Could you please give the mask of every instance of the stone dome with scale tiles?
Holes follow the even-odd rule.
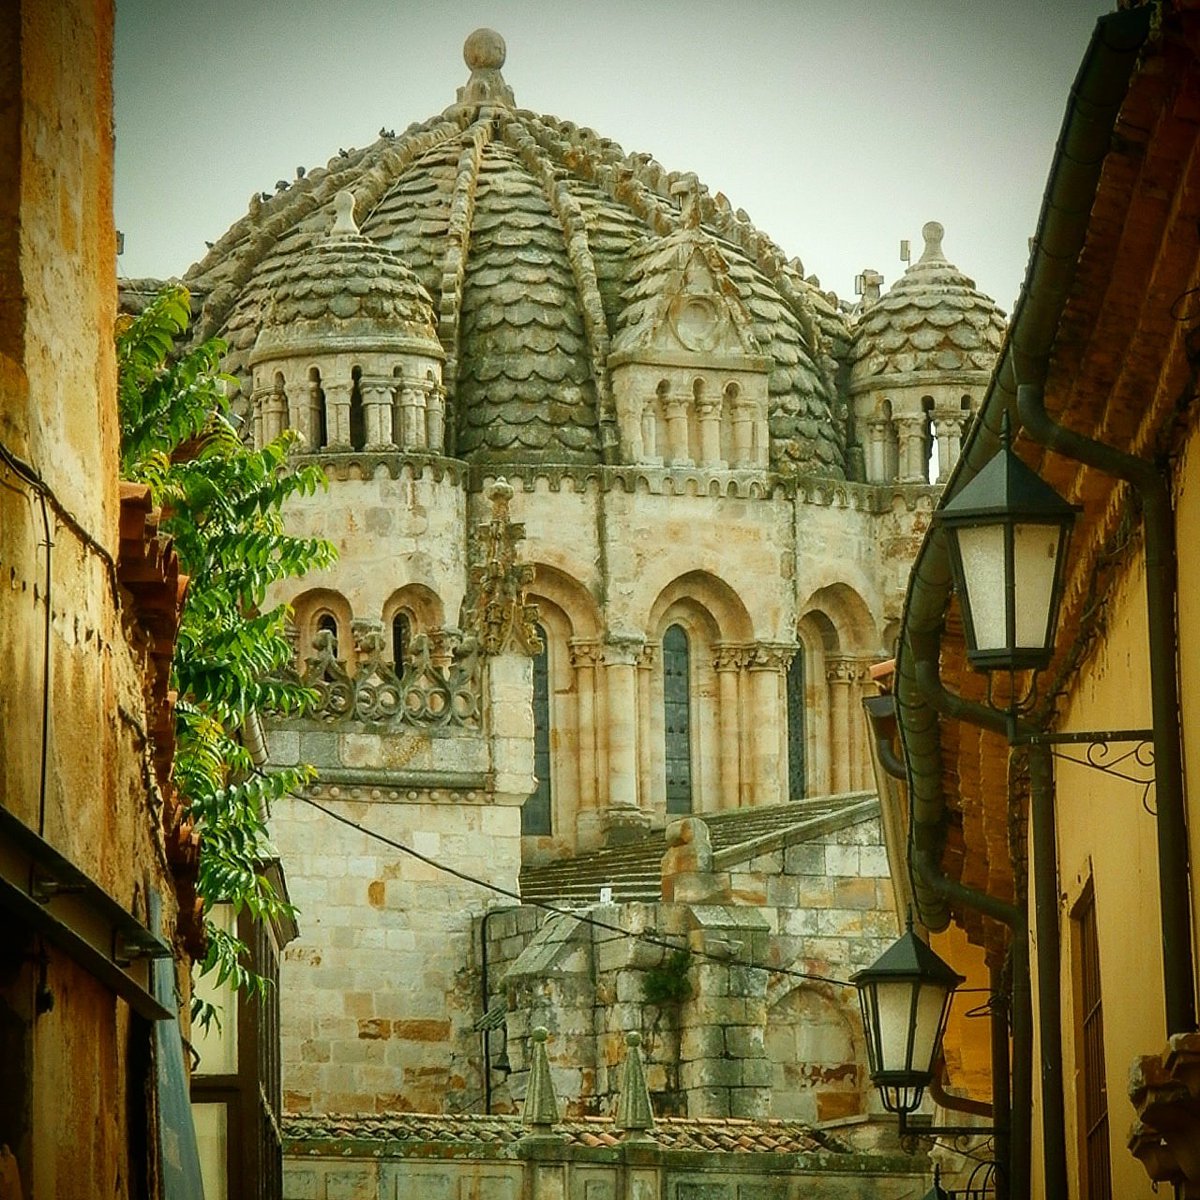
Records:
[[[352,191],[361,234],[407,266],[430,296],[444,356],[448,453],[473,461],[587,464],[618,461],[608,354],[621,324],[630,277],[658,242],[675,234],[682,217],[672,186],[680,179],[646,155],[625,153],[613,142],[572,123],[518,109],[502,76],[504,41],[489,31],[476,31],[464,49],[471,76],[455,104],[435,118],[338,156],[271,195],[254,196],[249,210],[187,275],[186,282],[203,305],[198,333],[226,338],[229,370],[245,379],[256,338],[301,258],[330,231],[336,192]],[[835,380],[850,338],[845,317],[793,261],[723,198],[698,189],[699,219],[750,319],[753,338],[769,361],[769,420],[773,467],[840,477],[845,465],[845,419]]]

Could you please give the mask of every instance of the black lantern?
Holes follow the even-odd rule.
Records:
[[[999,452],[934,515],[934,521],[947,531],[952,567],[965,629],[968,662],[983,671],[1041,669],[1050,664],[1069,537],[1079,506],[1069,504],[1011,451],[1008,418],[1005,413]]]
[[[851,980],[859,992],[866,1037],[870,1079],[881,1090],[884,1107],[889,1111],[906,1114],[915,1111],[935,1070],[951,996],[964,979],[913,933],[911,927],[872,966],[856,973]]]

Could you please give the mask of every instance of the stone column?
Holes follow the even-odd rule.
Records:
[[[739,807],[741,780],[739,677],[746,656],[744,648],[729,644],[717,644],[713,666],[718,678],[718,724],[720,779],[719,807],[724,810]]]
[[[661,465],[661,459],[658,452],[657,443],[657,393],[655,392],[643,403],[641,411],[641,437],[643,460],[652,465]]]
[[[535,788],[534,766],[532,658],[520,653],[503,653],[486,659],[486,710],[488,714],[492,765],[497,802],[503,804],[523,804]]]
[[[401,422],[400,444],[403,449],[412,450],[425,448],[425,422],[422,402],[423,398],[420,388],[409,381],[404,381],[399,389]]]
[[[703,466],[720,468],[725,465],[721,458],[720,437],[720,404],[712,399],[697,400],[696,409],[699,423],[700,439],[700,461]]]
[[[351,393],[352,389],[350,382],[340,383],[325,382],[324,386],[326,410],[326,425],[329,449],[344,450],[351,450],[350,423]]]
[[[587,639],[571,639],[569,643],[570,660],[575,673],[578,744],[578,764],[579,796],[576,823],[576,836],[581,849],[599,845],[601,834],[598,826],[597,801],[598,768],[596,734],[596,672],[601,659],[601,648],[598,641]]]
[[[360,383],[363,399],[364,419],[367,449],[378,451],[396,449],[393,437],[393,379],[386,377],[366,377]]]
[[[965,418],[962,409],[936,409],[934,415],[934,426],[937,439],[939,460],[938,483],[945,483],[961,455],[962,434]]]
[[[643,442],[643,408],[636,395],[630,395],[618,401],[618,422],[622,453],[625,461],[631,463],[643,462],[644,449]]]
[[[826,658],[826,678],[829,696],[829,721],[830,791],[835,794],[853,791],[853,772],[854,752],[852,744],[851,723],[854,716],[852,709],[852,687],[857,664],[853,659],[842,656]]]
[[[434,383],[426,387],[425,403],[426,425],[426,441],[428,449],[434,454],[443,454],[445,449],[445,406],[444,393],[441,387]]]
[[[924,414],[895,417],[899,443],[899,483],[926,483],[925,441],[926,419]]]
[[[689,455],[688,421],[687,403],[681,398],[668,398],[665,402],[665,408],[667,427],[669,465],[678,466],[692,466],[693,462]]]
[[[313,452],[323,449],[328,440],[331,430],[330,423],[326,423],[326,442],[321,442],[320,433],[324,400],[319,380],[308,379],[303,385],[305,400],[303,407],[303,416],[298,426],[305,439],[306,449]]]
[[[253,442],[255,449],[261,449],[265,443],[265,419],[264,408],[270,392],[268,389],[256,389],[251,396],[251,414],[253,434]]]
[[[639,832],[645,825],[638,807],[639,771],[637,737],[637,660],[643,646],[642,638],[616,635],[608,638],[604,647],[604,659],[607,713],[608,778],[609,782],[605,821],[607,838],[616,841],[633,832]]]
[[[750,783],[751,801],[754,805],[775,803],[783,799],[783,787],[781,753],[781,720],[780,701],[782,677],[796,648],[773,643],[757,643],[749,647],[748,662],[752,702]]]
[[[774,1067],[765,1055],[768,971],[721,961],[735,953],[741,961],[767,962],[771,929],[759,908],[716,904],[693,907],[689,912],[688,943],[694,957],[690,972],[693,993],[680,1009],[680,1088],[686,1093],[688,1117],[764,1119],[768,1114]]]
[[[754,466],[754,422],[756,405],[752,402],[740,399],[732,405],[733,466],[742,467]]]
[[[882,417],[875,417],[867,421],[866,467],[867,481],[872,484],[893,482],[888,470],[886,447],[889,421]]]

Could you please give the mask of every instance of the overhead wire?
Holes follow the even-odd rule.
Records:
[[[292,796],[336,821],[440,871],[459,879],[518,902],[560,916],[573,918],[587,925],[631,939],[673,951],[688,949],[692,957],[732,966],[761,970],[770,973],[843,987],[854,986],[850,981],[819,973],[802,971],[786,967],[769,965],[738,957],[689,948],[678,940],[672,941],[669,935],[631,931],[597,917],[545,901],[523,897],[520,893],[445,864],[415,849],[334,811],[311,797],[292,792]]]

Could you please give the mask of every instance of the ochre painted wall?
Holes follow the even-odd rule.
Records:
[[[53,495],[112,559],[118,552],[117,420],[115,396],[115,244],[112,215],[112,0],[21,0],[0,15],[0,307],[0,443],[38,472]],[[162,894],[173,933],[173,903],[158,819],[148,796],[143,656],[131,645],[105,558],[47,505],[51,548],[48,574],[42,508],[36,493],[7,466],[0,466],[0,658],[6,665],[0,693],[0,803],[91,876],[144,923],[148,887]],[[147,1170],[144,1088],[137,1062],[147,1039],[124,1002],[54,947],[28,935],[5,914],[0,932],[0,1001],[5,1059],[0,1142],[12,1145],[26,1196],[130,1196]]]

